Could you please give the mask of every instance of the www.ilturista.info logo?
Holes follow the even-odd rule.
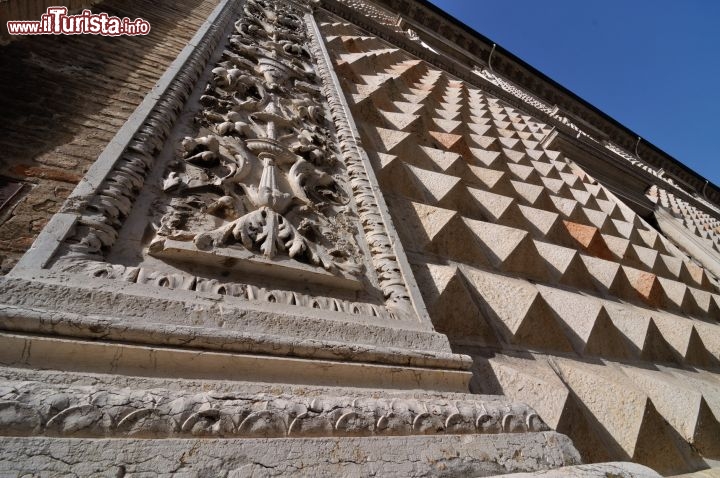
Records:
[[[150,23],[141,18],[132,20],[126,17],[122,18],[110,16],[106,13],[93,14],[90,10],[83,10],[79,15],[69,15],[66,7],[47,7],[46,13],[42,15],[40,21],[8,21],[7,26],[9,35],[33,35],[48,34],[55,35],[88,34],[108,36],[135,35],[147,35],[151,28]]]

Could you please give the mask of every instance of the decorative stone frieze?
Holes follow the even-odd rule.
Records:
[[[193,393],[162,389],[137,389],[94,386],[51,387],[39,382],[4,382],[0,390],[0,434],[17,436],[34,435],[85,437],[220,437],[233,438],[278,437],[381,436],[406,435],[513,433],[536,432],[549,430],[536,413],[525,405],[493,401],[456,400],[437,398],[424,400],[398,397],[385,399],[331,395],[305,396],[212,392]]]

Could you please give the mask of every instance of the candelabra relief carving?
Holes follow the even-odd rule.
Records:
[[[242,248],[266,260],[287,258],[345,276],[359,276],[365,271],[356,239],[357,223],[344,182],[344,165],[339,161],[331,122],[326,117],[324,101],[311,56],[306,47],[308,37],[301,13],[287,5],[251,0],[244,6],[244,14],[235,25],[235,31],[200,100],[202,108],[195,118],[198,134],[183,140],[163,184],[167,198],[164,214],[157,222],[157,236],[150,248],[150,254],[160,254],[167,240],[190,242],[199,250],[216,252],[221,248]]]

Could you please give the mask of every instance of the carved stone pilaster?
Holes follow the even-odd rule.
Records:
[[[241,13],[234,25],[228,21],[233,9],[226,9],[204,42],[192,51],[156,104],[147,109],[147,118],[133,135],[127,135],[128,144],[105,174],[85,181],[62,210],[74,223],[51,267],[56,271],[179,290],[218,293],[252,301],[274,302],[380,318],[427,322],[419,294],[412,295],[396,247],[387,227],[388,216],[368,174],[368,163],[345,108],[313,21],[310,3],[249,0],[240,6]],[[219,30],[230,33],[223,42]]]
[[[191,241],[198,250],[229,257],[228,248],[243,249],[270,261],[282,256],[345,277],[363,275],[363,265],[359,250],[354,246],[353,215],[343,183],[343,167],[338,161],[331,124],[326,118],[312,59],[305,45],[308,38],[301,10],[294,6],[251,0],[246,5],[220,61],[216,66],[200,100],[202,108],[195,118],[199,133],[182,141],[179,160],[172,163],[162,186],[168,199],[149,253],[162,257],[168,254],[168,241]]]
[[[311,38],[310,47],[316,60],[318,73],[323,82],[323,90],[329,104],[337,132],[339,145],[348,173],[364,230],[373,255],[373,262],[388,309],[403,316],[413,315],[414,311],[407,288],[373,190],[362,156],[359,140],[354,133],[348,119],[348,112],[341,97],[341,93],[335,84],[320,42],[319,34],[315,33]],[[308,22],[314,22],[309,17]]]
[[[147,98],[134,114],[147,114],[139,126],[132,126],[132,117],[108,146],[86,177],[81,182],[59,212],[77,215],[74,231],[64,240],[66,249],[61,253],[67,258],[103,259],[118,237],[119,231],[130,212],[160,149],[173,127],[196,83],[221,39],[220,35],[236,11],[232,5],[225,5],[177,71],[170,70],[164,74],[175,74],[158,98]],[[153,100],[154,104],[149,112],[146,106]]]

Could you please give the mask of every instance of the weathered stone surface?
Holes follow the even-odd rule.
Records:
[[[347,390],[344,396],[339,388],[332,391],[294,386],[265,387],[267,391],[251,393],[247,383],[234,383],[226,390],[174,390],[166,388],[124,388],[101,384],[65,386],[52,386],[39,382],[6,380],[0,390],[0,433],[5,436],[43,435],[81,438],[114,437],[175,438],[207,437],[226,438],[281,437],[382,436],[528,433],[548,431],[548,427],[533,410],[519,403],[511,403],[495,397],[482,397],[457,393],[414,394],[405,392]],[[198,387],[196,383],[179,376],[187,386]],[[297,370],[307,364],[296,364]]]
[[[565,477],[596,478],[656,478],[662,476],[650,469],[644,466],[633,463],[625,462],[610,462],[608,463],[571,466],[558,469],[528,473],[513,473],[502,475],[507,478],[540,477],[556,478]]]
[[[315,439],[230,439],[104,440],[25,438],[1,438],[0,473],[4,475],[20,475],[31,473],[40,476],[109,474],[121,476],[217,476],[241,477],[262,476],[305,476],[322,477],[379,475],[412,477],[469,476],[487,476],[516,471],[529,471],[578,464],[579,458],[566,437],[552,432],[525,434],[521,440],[515,434],[470,436]]]
[[[242,3],[223,1],[211,14],[202,1],[197,10],[210,16],[126,122],[150,73],[130,74],[108,108],[89,131],[70,121],[61,133],[85,132],[52,154],[21,160],[11,171],[39,182],[0,231],[0,246],[23,251],[89,165],[87,174],[9,276],[0,281],[0,474],[67,474],[271,476],[482,476],[513,472],[547,472],[551,476],[656,476],[638,465],[616,464],[565,468],[581,462],[635,461],[668,475],[720,465],[720,347],[717,206],[645,162],[606,135],[617,127],[590,115],[581,122],[509,82],[467,48],[478,41],[423,5],[396,1],[324,0],[318,3],[249,0]],[[162,68],[186,41],[179,37],[154,46],[140,68]],[[101,100],[114,87],[91,82]],[[195,16],[181,25],[197,28]],[[511,58],[497,59],[505,71]]]
[[[406,364],[427,367],[444,367],[459,370],[469,367],[470,361],[466,356],[452,353],[445,335],[416,328],[390,326],[385,319],[355,321],[352,316],[338,311],[295,307],[264,301],[246,301],[231,297],[196,292],[190,296],[183,292],[98,279],[88,292],[86,278],[61,275],[66,285],[6,279],[1,284],[3,305],[0,320],[6,330],[47,333],[91,339],[101,338],[145,344],[190,346],[199,349],[345,360],[357,359],[364,362]],[[312,316],[306,315],[305,310],[314,310]],[[93,299],[87,300],[89,292]]]

